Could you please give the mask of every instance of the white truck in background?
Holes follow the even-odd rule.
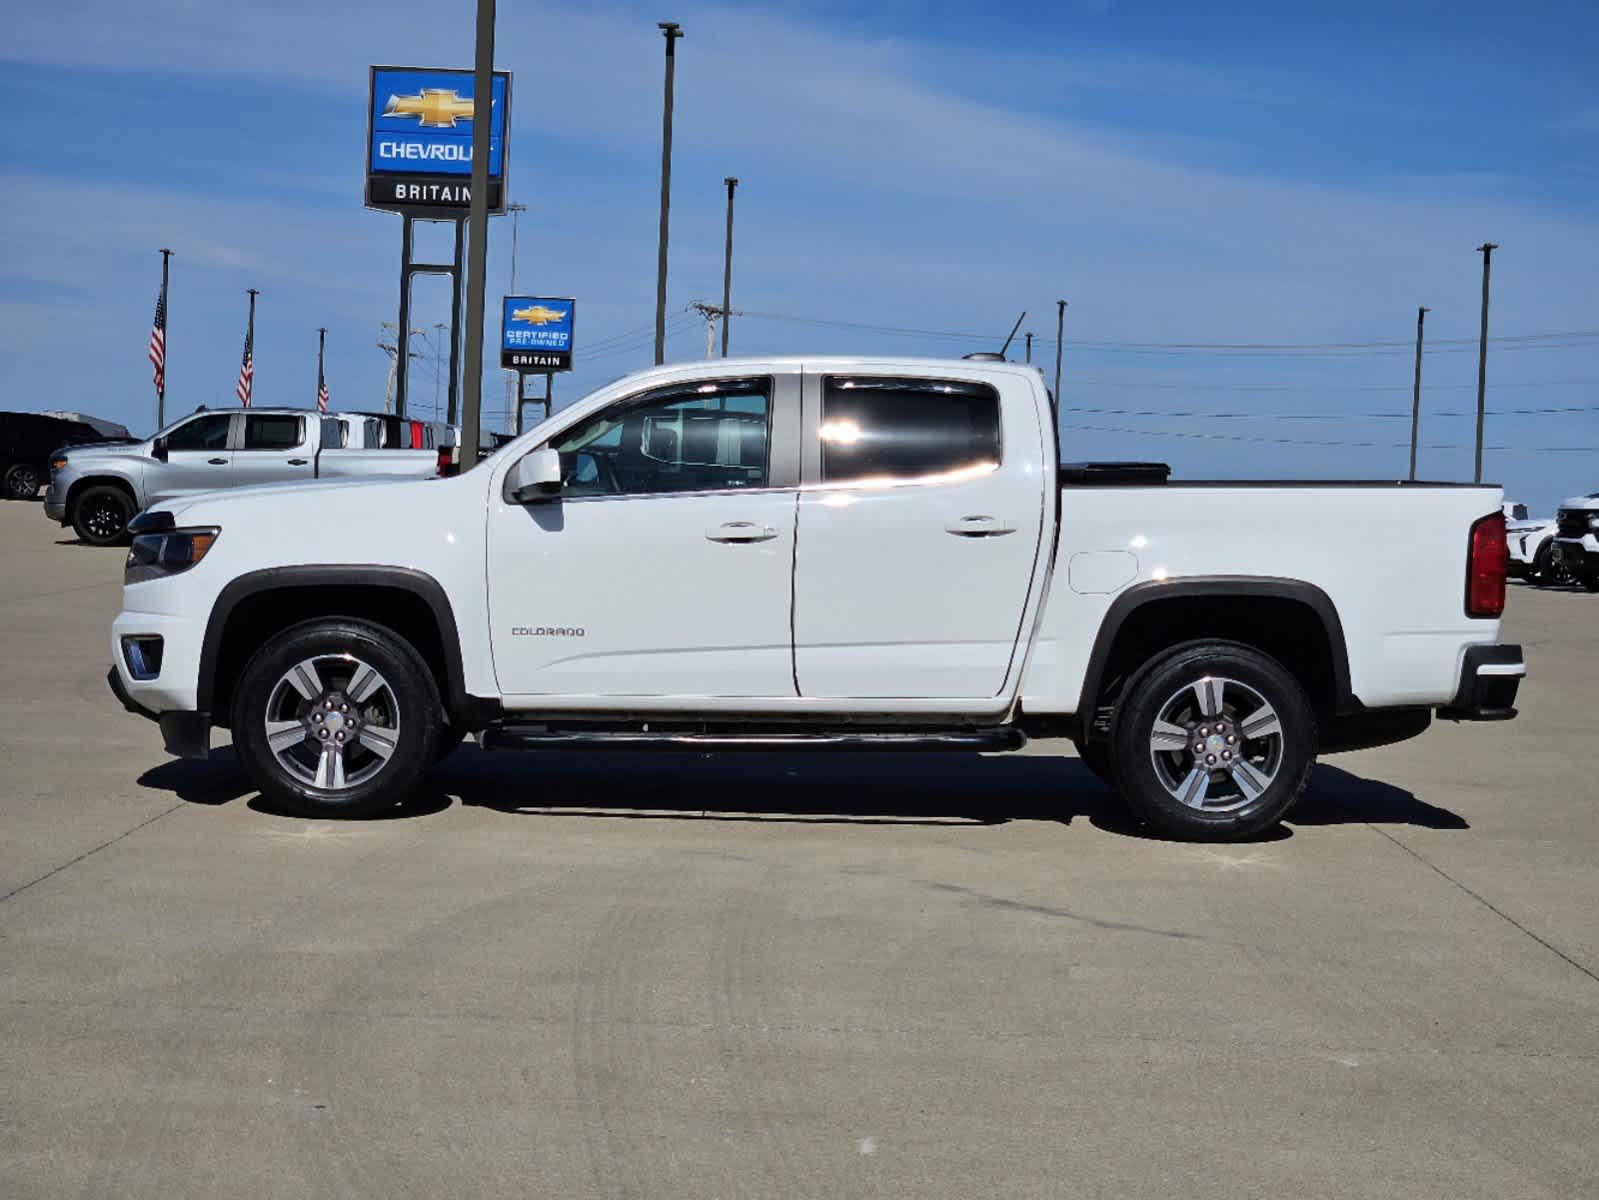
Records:
[[[1507,551],[1499,487],[1446,484],[1167,482],[1165,468],[1120,464],[1061,466],[1053,402],[1037,369],[997,361],[790,358],[715,361],[655,369],[613,383],[556,414],[461,476],[424,483],[327,484],[175,498],[138,517],[110,647],[110,685],[127,708],[158,720],[170,752],[203,757],[215,726],[227,727],[251,781],[276,802],[311,815],[367,814],[398,803],[466,732],[490,749],[588,748],[1006,750],[1036,735],[1066,736],[1141,818],[1168,836],[1216,840],[1249,836],[1282,819],[1305,788],[1316,754],[1414,737],[1433,719],[1507,720],[1524,670],[1520,647],[1499,643]],[[1386,539],[1398,508],[1409,538]]]
[[[199,492],[258,485],[340,478],[424,478],[440,474],[440,457],[437,449],[344,449],[350,432],[337,416],[295,409],[253,407],[201,411],[174,423],[146,441],[128,444],[111,443],[69,448],[54,455],[43,511],[49,519],[73,528],[81,540],[93,545],[113,545],[125,539],[129,519],[147,507]]]
[[[1552,561],[1590,592],[1599,592],[1599,492],[1565,499],[1557,511],[1555,532],[1551,544]]]

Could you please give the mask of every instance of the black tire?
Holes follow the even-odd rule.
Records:
[[[1582,585],[1587,592],[1594,593],[1599,592],[1599,573],[1588,573],[1582,579]]]
[[[1297,680],[1276,660],[1238,642],[1206,641],[1180,645],[1150,661],[1129,681],[1117,710],[1111,741],[1118,789],[1136,815],[1164,836],[1190,841],[1229,841],[1251,837],[1276,825],[1305,791],[1315,759],[1317,731],[1311,703]],[[1184,730],[1182,750],[1157,750],[1152,744],[1158,717],[1180,715],[1186,689],[1192,692],[1192,721],[1170,719],[1167,725]],[[1204,717],[1195,685],[1206,679],[1225,681],[1221,694],[1235,699],[1209,704],[1221,716]],[[1260,701],[1273,709],[1278,732],[1252,738],[1238,723],[1261,712]],[[1182,782],[1203,775],[1194,785],[1198,805],[1181,800]],[[1216,766],[1207,769],[1191,748],[1203,744]],[[1254,789],[1262,779],[1270,781],[1256,793]]]
[[[1554,562],[1552,542],[1546,540],[1536,553],[1531,569],[1528,574],[1529,581],[1540,587],[1570,583],[1570,572],[1563,566]]]
[[[96,485],[87,488],[74,499],[70,519],[77,536],[87,544],[98,546],[112,546],[124,542],[127,537],[126,527],[135,512],[132,500],[122,489],[113,485]]]
[[[37,468],[27,463],[15,463],[5,473],[3,483],[3,494],[7,499],[30,500],[36,497],[42,479]]]
[[[235,687],[231,718],[235,747],[249,777],[267,799],[287,811],[306,816],[345,818],[370,816],[400,804],[413,793],[434,756],[442,729],[441,704],[437,685],[428,667],[410,644],[385,627],[353,619],[329,618],[298,624],[268,640],[248,662]],[[391,752],[363,779],[359,775],[379,757],[361,743],[368,731],[353,724],[348,749],[354,783],[341,787],[322,786],[284,763],[268,741],[269,704],[295,706],[270,714],[276,719],[321,720],[322,696],[329,696],[327,719],[341,728],[358,716],[374,731],[388,724],[398,731]],[[374,669],[383,684],[378,713],[340,690],[356,682],[337,674],[344,655]],[[312,698],[283,688],[297,664],[326,657],[337,661],[312,672]],[[319,744],[308,732],[303,740],[291,741],[284,753],[320,764]],[[353,701],[353,711],[339,717],[337,700]]]
[[[1114,774],[1114,761],[1109,742],[1101,740],[1090,741],[1074,738],[1073,742],[1079,761],[1114,792],[1117,787]]]

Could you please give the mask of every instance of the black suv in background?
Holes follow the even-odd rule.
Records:
[[[32,499],[49,477],[49,458],[56,449],[111,440],[87,423],[34,413],[0,412],[0,495],[7,499]]]

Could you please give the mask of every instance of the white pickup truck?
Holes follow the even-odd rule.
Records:
[[[720,361],[656,369],[618,381],[561,411],[458,478],[307,486],[178,500],[139,517],[111,639],[111,686],[126,707],[159,720],[169,752],[204,756],[213,726],[227,726],[250,779],[274,801],[310,815],[364,814],[398,802],[467,731],[489,748],[620,747],[1007,750],[1031,736],[1066,736],[1142,818],[1167,835],[1207,840],[1242,837],[1274,824],[1303,792],[1315,755],[1419,734],[1432,718],[1509,719],[1524,669],[1520,647],[1498,643],[1507,561],[1499,488],[1441,484],[1168,483],[1160,466],[1060,466],[1053,402],[1037,369],[1000,362],[845,358]],[[1400,506],[1410,538],[1379,539]]]
[[[349,477],[426,477],[440,473],[440,456],[434,448],[395,449],[366,449],[358,428],[350,450],[352,419],[295,409],[255,407],[202,411],[180,420],[146,441],[76,447],[57,452],[50,462],[51,478],[43,509],[48,519],[73,527],[80,539],[95,546],[122,542],[132,515],[148,507],[203,491],[273,483]]]

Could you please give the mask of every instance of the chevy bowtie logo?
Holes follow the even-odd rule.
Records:
[[[514,321],[540,326],[551,323],[560,322],[566,318],[566,312],[542,305],[535,305],[512,310],[511,316]]]
[[[382,115],[386,117],[416,117],[421,128],[454,128],[458,120],[471,122],[474,114],[474,101],[470,98],[460,98],[456,90],[423,88],[417,96],[390,95]]]

